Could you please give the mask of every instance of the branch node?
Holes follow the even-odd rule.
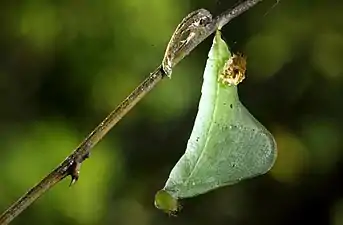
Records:
[[[67,170],[67,175],[70,175],[71,177],[71,181],[69,185],[70,187],[76,183],[78,181],[80,173],[80,170],[82,162],[90,157],[90,153],[89,150],[86,154],[73,160],[73,161]]]

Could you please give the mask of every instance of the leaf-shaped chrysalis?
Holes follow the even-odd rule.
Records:
[[[164,188],[159,192],[164,194],[155,196],[155,206],[167,212],[175,212],[178,208],[178,199],[196,196],[226,185],[233,184],[245,179],[254,177],[268,172],[274,164],[277,154],[275,140],[269,131],[252,116],[239,100],[237,86],[244,78],[245,66],[245,58],[239,55],[231,55],[226,44],[221,38],[221,33],[217,31],[209,54],[204,73],[204,78],[198,112],[192,132],[188,142],[186,151],[172,170]]]

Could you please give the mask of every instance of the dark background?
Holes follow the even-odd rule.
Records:
[[[52,189],[14,220],[13,224],[68,224],[96,225],[104,224],[129,225],[178,224],[215,225],[283,225],[294,224],[343,225],[342,161],[343,140],[342,136],[343,126],[343,2],[319,0],[282,0],[272,8],[276,2],[266,0],[223,28],[223,36],[234,52],[243,52],[248,58],[247,78],[239,87],[241,101],[273,134],[277,140],[279,156],[275,166],[268,174],[185,201],[183,211],[173,219],[153,207],[154,192],[162,188],[173,166],[184,151],[196,115],[202,81],[202,74],[213,36],[204,42],[174,69],[172,79],[163,81],[132,110],[95,148],[90,159],[83,164],[79,182],[70,189],[68,178]],[[166,45],[175,27],[186,14],[198,8],[207,8],[216,15],[234,5],[235,1],[201,0],[130,0],[68,1],[29,0],[23,1],[0,1],[0,211],[4,210],[21,195],[59,164],[109,112],[113,109],[161,62]]]

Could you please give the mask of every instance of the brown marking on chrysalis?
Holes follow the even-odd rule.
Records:
[[[239,54],[233,54],[233,56],[228,59],[228,60],[225,64],[223,70],[219,76],[218,81],[219,81],[226,85],[237,85],[242,82],[245,78],[246,66],[246,56],[241,55],[243,54],[237,53]]]

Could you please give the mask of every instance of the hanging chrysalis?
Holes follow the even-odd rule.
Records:
[[[202,194],[223,186],[230,185],[249,178],[264,174],[270,170],[276,159],[277,153],[275,140],[269,131],[252,116],[239,100],[237,89],[237,85],[245,78],[246,60],[242,55],[231,55],[226,44],[221,38],[221,34],[217,30],[208,58],[204,74],[204,78],[198,112],[193,129],[184,154],[172,170],[164,188],[155,195],[155,207],[174,215],[179,209],[178,199],[187,198]]]

